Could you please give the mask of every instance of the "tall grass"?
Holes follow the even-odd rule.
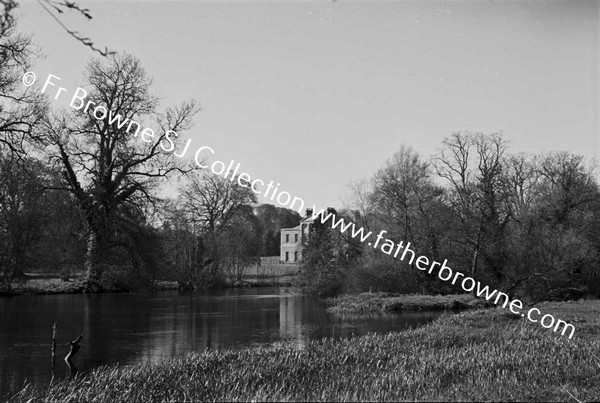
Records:
[[[405,295],[385,293],[380,292],[378,293],[364,293],[353,295],[345,295],[327,300],[329,306],[328,311],[334,313],[348,315],[379,313],[389,312],[410,311],[456,309],[477,308],[494,305],[482,299],[477,299],[468,294],[444,295],[419,295],[417,294]]]
[[[502,310],[491,309],[444,316],[428,326],[399,333],[363,336],[345,340],[325,339],[311,342],[301,349],[289,344],[271,348],[215,351],[192,354],[155,365],[124,367],[102,367],[74,381],[59,382],[48,389],[25,388],[13,401],[83,401],[100,402],[123,401],[215,401],[344,400],[392,401],[403,400],[535,401],[600,400],[600,343],[597,323],[587,324],[586,337],[576,337],[572,340],[546,331],[521,319],[515,319]]]

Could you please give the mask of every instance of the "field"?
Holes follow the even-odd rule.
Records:
[[[577,330],[572,340],[541,328],[498,308],[471,311],[456,315],[446,314],[428,326],[399,333],[371,335],[336,341],[329,339],[314,341],[301,349],[288,344],[270,348],[257,348],[241,350],[224,350],[193,354],[152,366],[114,367],[100,368],[73,381],[57,382],[49,388],[36,389],[28,386],[13,401],[142,401],[299,400],[342,400],[395,401],[399,400],[522,401],[599,401],[600,394],[600,300],[576,302],[539,304],[539,308],[574,324]]]

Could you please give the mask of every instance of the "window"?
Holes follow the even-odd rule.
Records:
[[[294,261],[298,261],[298,253],[296,250],[294,253]]]
[[[289,243],[289,234],[286,234],[285,239],[286,239],[285,242],[288,243]]]
[[[295,237],[295,242],[298,243],[299,236],[296,232]]]
[[[289,260],[289,252],[285,252],[285,261],[288,262]]]

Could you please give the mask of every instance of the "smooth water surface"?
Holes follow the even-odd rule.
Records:
[[[357,319],[342,318],[326,312],[326,306],[320,301],[300,294],[292,289],[276,288],[255,288],[196,292],[181,294],[176,291],[164,291],[152,295],[124,294],[22,296],[0,299],[0,399],[19,391],[25,380],[42,385],[50,380],[52,324],[58,322],[57,343],[56,376],[67,376],[67,367],[63,360],[70,347],[63,345],[84,333],[80,351],[73,360],[81,372],[100,365],[117,363],[128,364],[155,362],[165,358],[179,356],[191,351],[203,351],[207,349],[241,348],[288,341],[302,347],[308,340],[326,337],[349,337],[374,332],[397,331],[427,323],[440,314],[431,312],[425,313],[389,314]]]

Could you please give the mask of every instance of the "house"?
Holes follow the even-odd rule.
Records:
[[[313,209],[306,209],[305,218],[303,218],[298,226],[291,228],[281,228],[280,261],[283,263],[300,263],[302,259],[303,246],[308,242],[308,238],[316,217],[313,217]],[[327,213],[336,211],[332,208],[328,208]]]
[[[314,220],[312,216],[312,209],[307,209],[305,217],[298,226],[291,228],[281,228],[280,251],[280,261],[283,263],[299,263],[302,259],[302,254],[303,244],[308,238],[309,229]]]

